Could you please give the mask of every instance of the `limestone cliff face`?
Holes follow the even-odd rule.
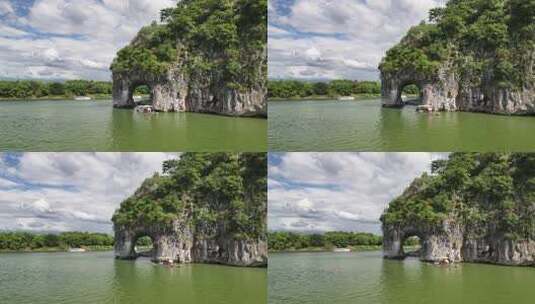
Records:
[[[421,243],[420,259],[424,261],[442,263],[442,262],[451,263],[464,262],[487,263],[515,266],[535,266],[535,240],[511,240],[498,236],[492,236],[484,238],[471,238],[465,234],[465,228],[451,220],[447,220],[433,227],[423,226],[383,225],[384,240],[383,245],[385,258],[394,259],[402,259],[406,257],[402,244],[409,236],[419,236]]]
[[[413,181],[400,196],[391,201],[381,217],[383,236],[384,258],[402,259],[407,256],[403,249],[404,242],[409,238],[415,236],[420,239],[421,247],[418,253],[421,260],[438,263],[477,262],[516,266],[535,266],[535,195],[534,179],[535,155],[528,153],[451,153],[448,160],[438,160],[432,163],[433,174],[424,173]]]
[[[212,263],[237,266],[260,267],[267,265],[267,247],[266,224],[267,202],[267,155],[263,153],[182,153],[180,159],[163,162],[162,175],[157,173],[146,179],[134,193],[123,201],[113,216],[115,239],[115,257],[122,259],[134,259],[141,255],[135,248],[135,244],[140,238],[148,236],[152,240],[153,248],[150,254],[153,261],[164,263]]]
[[[133,96],[137,86],[147,85],[150,89],[153,110],[163,112],[189,112],[210,113],[231,116],[267,116],[266,88],[267,74],[267,39],[266,30],[267,18],[266,1],[242,1],[234,0],[224,1],[215,7],[211,2],[192,0],[177,1],[176,6],[162,10],[159,23],[155,22],[141,29],[131,43],[119,51],[111,66],[113,82],[113,106],[119,108],[131,108],[136,106]]]
[[[434,75],[426,76],[410,70],[400,70],[394,73],[381,71],[383,107],[403,107],[402,94],[403,87],[410,84],[415,84],[420,88],[422,101],[422,108],[428,111],[457,111],[478,112],[513,115],[535,115],[535,88],[527,86],[515,89],[499,88],[489,83],[474,84],[461,78],[455,71],[451,64],[447,63]]]
[[[170,226],[154,225],[138,225],[133,227],[115,226],[115,256],[120,259],[135,259],[139,256],[134,247],[138,237],[149,236],[153,241],[152,261],[157,262],[192,263],[206,263],[253,267],[261,267],[267,265],[267,242],[263,240],[239,239],[221,234],[217,237],[210,238],[205,236],[200,232],[195,231],[191,226],[189,218],[174,221]]]
[[[136,106],[133,97],[133,93],[136,87],[143,84],[150,87],[153,110],[164,112],[191,112],[208,113],[234,116],[267,117],[266,89],[260,86],[243,90],[230,88],[216,82],[193,78],[188,75],[180,69],[180,64],[169,69],[166,73],[159,75],[143,72],[113,72],[113,105],[117,108],[132,108]]]
[[[431,9],[428,19],[409,29],[399,43],[388,50],[379,67],[383,86],[383,106],[402,106],[401,91],[406,84],[415,84],[420,87],[424,104],[418,108],[427,111],[465,111],[512,115],[535,115],[535,37],[533,27],[533,21],[535,17],[535,5],[529,1],[505,0],[488,1],[484,0],[454,0],[445,2],[443,7]]]
[[[448,261],[449,263],[460,262],[463,260],[461,253],[463,241],[463,228],[453,220],[446,220],[441,223],[436,225],[413,223],[406,225],[383,225],[384,240],[383,238],[384,255],[386,258],[397,259],[402,259],[406,256],[402,245],[407,238],[413,236],[419,236],[422,247],[420,253],[421,260],[429,262],[439,262]]]
[[[457,97],[459,93],[459,85],[456,80],[454,73],[449,65],[445,65],[436,75],[430,76],[414,71],[402,70],[395,72],[381,72],[383,105],[385,107],[403,107],[402,94],[402,90],[406,85],[415,84],[420,88],[422,101],[422,106],[426,107],[428,111],[454,111],[458,110]]]

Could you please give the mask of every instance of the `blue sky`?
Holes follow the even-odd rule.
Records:
[[[131,195],[144,179],[161,170],[161,165],[164,160],[179,157],[175,154],[157,153],[2,153],[0,157],[0,230],[51,231],[90,231],[112,233],[111,216],[122,200]]]
[[[446,154],[414,153],[271,153],[269,158],[268,229],[277,231],[320,232],[338,230],[380,233],[379,217],[387,204],[407,187],[413,179],[429,169],[432,160],[446,157]]]
[[[177,0],[0,0],[0,67],[0,79],[80,79],[110,80],[109,67],[117,51],[131,40],[141,27],[158,18],[160,9],[175,5]]]
[[[269,77],[273,79],[283,79],[287,78],[317,80],[343,78],[361,80],[377,80],[379,75],[377,67],[385,51],[398,42],[408,29],[426,19],[429,9],[443,4],[446,0],[270,0],[269,5],[269,22],[268,26],[269,48]]]

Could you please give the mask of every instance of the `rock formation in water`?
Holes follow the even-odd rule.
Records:
[[[136,259],[139,255],[135,249],[136,242],[140,237],[149,236],[153,243],[152,260],[156,262],[173,263],[213,263],[238,266],[267,266],[267,238],[266,234],[267,192],[266,179],[267,169],[266,154],[186,153],[177,161],[169,161],[164,164],[164,175],[156,175],[146,180],[133,196],[124,201],[113,217],[115,236],[115,256],[121,259]]]
[[[390,49],[380,65],[382,85],[383,106],[388,107],[403,107],[402,89],[409,84],[416,84],[421,90],[422,104],[421,109],[432,111],[466,111],[502,114],[529,115],[535,114],[535,23],[535,1],[517,0],[450,0],[445,7],[435,9],[430,12],[430,23],[424,23],[412,28],[399,44]]]
[[[385,258],[400,259],[406,257],[403,247],[403,242],[413,235],[419,237],[421,243],[420,258],[425,261],[440,263],[477,262],[511,265],[528,265],[535,266],[535,154],[483,154],[453,153],[448,160],[434,161],[431,175],[425,174],[413,181],[400,197],[391,202],[381,218],[383,225],[383,246]]]
[[[111,67],[113,82],[113,107],[124,108],[132,108],[136,106],[133,98],[136,88],[142,85],[148,86],[154,110],[166,112],[178,111],[211,113],[232,116],[267,116],[266,89],[267,66],[266,33],[267,0],[254,1],[245,0],[215,1],[183,0],[177,3],[177,7],[163,10],[161,14],[161,24],[154,23],[140,31],[130,45],[120,50]]]

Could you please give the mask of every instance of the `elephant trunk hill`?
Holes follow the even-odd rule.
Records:
[[[404,87],[413,84],[420,88],[422,101],[421,109],[428,111],[464,111],[522,115],[535,115],[535,0],[452,0],[444,7],[431,10],[428,23],[423,22],[419,25],[412,28],[399,44],[389,50],[380,65],[382,84],[383,105],[387,107],[403,107],[402,92]]]
[[[241,0],[217,1],[182,0],[175,7],[163,10],[161,14],[161,23],[154,23],[142,29],[130,44],[120,51],[111,66],[113,81],[113,96],[114,106],[120,108],[131,108],[136,106],[133,94],[138,86],[145,85],[149,87],[154,110],[166,112],[181,111],[211,113],[232,116],[266,116],[266,90],[267,58],[266,41],[267,4],[266,0],[257,1]]]
[[[213,263],[237,266],[267,266],[267,238],[266,234],[267,192],[266,176],[267,172],[266,156],[262,154],[238,154],[218,153],[214,154],[186,153],[177,161],[169,161],[164,164],[164,175],[156,175],[146,180],[133,196],[124,201],[113,217],[115,236],[115,254],[118,259],[135,259],[141,254],[136,251],[136,241],[145,236],[151,237],[153,243],[152,260],[156,262],[191,263]]]
[[[425,173],[408,187],[401,196],[391,202],[382,217],[384,239],[383,240],[384,254],[386,258],[405,258],[403,244],[409,237],[417,236],[421,242],[420,258],[425,261],[441,263],[472,262],[490,263],[494,264],[535,266],[535,156],[531,154],[505,154],[453,153],[448,160],[433,161],[431,175]]]

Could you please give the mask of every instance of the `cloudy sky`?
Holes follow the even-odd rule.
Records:
[[[379,217],[389,202],[403,191],[415,177],[430,169],[431,160],[448,157],[444,154],[418,153],[289,153],[283,154],[271,153],[269,161],[268,228],[273,231],[322,232],[335,230],[380,233]]]
[[[337,79],[341,78],[361,80],[374,80],[379,78],[377,67],[386,50],[396,44],[411,26],[415,25],[427,18],[428,9],[445,4],[446,0],[269,0],[269,24],[268,28],[269,46],[269,78],[321,79]]]
[[[110,80],[109,67],[118,49],[128,44],[141,27],[158,18],[160,9],[176,5],[176,0],[0,0],[0,78],[19,79],[33,78],[46,79],[83,79]]]
[[[111,216],[122,200],[131,195],[144,179],[161,170],[162,162],[167,159],[178,158],[175,154],[152,153],[34,153],[14,154],[0,154],[0,230],[55,231],[79,231],[112,232]]]

